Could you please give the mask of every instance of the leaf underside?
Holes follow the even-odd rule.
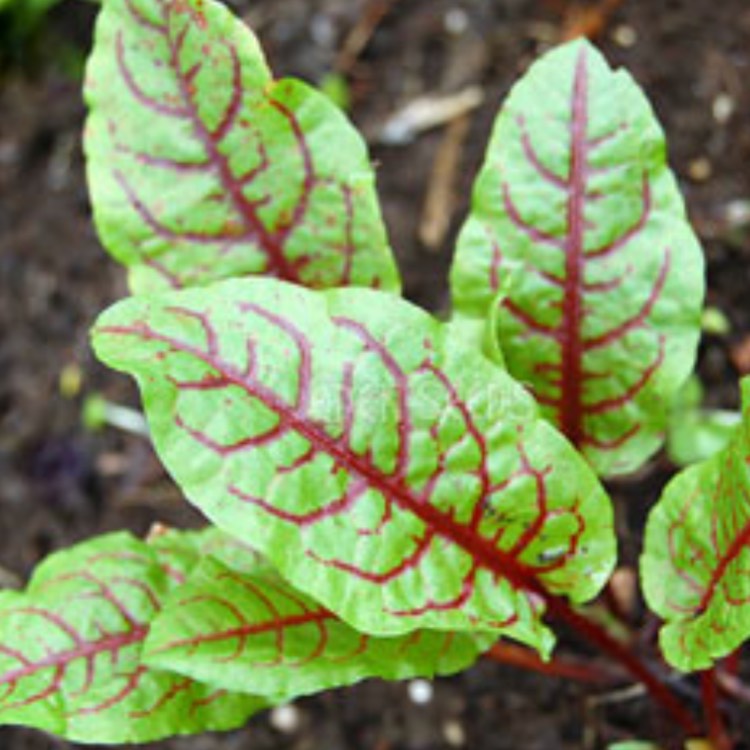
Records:
[[[202,285],[217,279],[263,273],[313,287],[360,285],[398,291],[398,277],[389,248],[374,187],[374,174],[360,136],[328,98],[294,79],[273,81],[254,35],[222,5],[211,0],[106,0],[97,27],[95,47],[88,66],[85,94],[90,110],[85,139],[91,193],[99,235],[110,252],[130,269],[130,284],[135,293],[162,288]]]
[[[666,161],[663,134],[643,93],[625,72],[613,72],[589,42],[577,41],[558,48],[536,63],[511,93],[497,121],[484,166],[476,184],[471,215],[461,234],[451,279],[456,312],[485,318],[496,305],[496,332],[510,373],[531,388],[544,413],[580,448],[601,475],[631,472],[661,445],[670,397],[691,371],[698,339],[703,291],[703,261],[700,247],[686,220],[683,203]]]
[[[750,456],[750,378],[743,381],[743,423],[738,426],[728,446],[711,458],[682,472],[669,484],[649,517],[641,566],[644,590],[648,604],[665,622],[660,634],[660,642],[666,659],[680,670],[687,671],[709,668],[714,661],[734,651],[750,636]]]
[[[359,633],[341,621],[335,615],[283,581],[269,567],[241,571],[229,567],[213,558],[206,558],[184,586],[174,593],[153,625],[146,646],[146,662],[229,690],[267,696],[278,702],[373,677],[393,679],[454,673],[471,665],[483,649],[490,646],[495,637],[419,630],[404,637],[376,638]]]
[[[143,647],[151,623],[168,593],[182,583],[188,566],[184,558],[172,556],[160,560],[153,548],[124,533],[108,535],[51,556],[37,570],[26,592],[0,597],[0,724],[22,724],[36,727],[75,741],[107,743],[144,742],[172,735],[233,728],[242,725],[250,715],[269,704],[266,700],[246,695],[236,695],[178,674],[147,667],[142,660]]]
[[[105,362],[138,378],[157,451],[188,497],[221,528],[258,549],[289,580],[362,632],[385,636],[407,633],[418,628],[499,630],[547,651],[552,641],[541,621],[540,587],[580,601],[595,595],[611,571],[614,555],[611,508],[593,473],[552,426],[538,417],[534,403],[515,382],[444,325],[400,299],[369,290],[311,291],[270,280],[247,279],[120,303],[102,316],[93,335],[98,356]]]

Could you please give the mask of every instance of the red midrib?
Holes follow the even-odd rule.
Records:
[[[206,635],[197,636],[172,642],[156,650],[156,653],[179,647],[191,646],[237,638],[244,638],[255,635],[271,632],[277,632],[314,623],[319,623],[334,619],[334,615],[326,610],[318,610],[318,611],[286,616],[260,624],[248,624]]]
[[[702,614],[708,607],[716,592],[717,586],[724,576],[728,567],[750,543],[750,521],[748,521],[734,540],[720,560],[710,580],[703,596],[697,608],[698,614]]]
[[[280,420],[289,428],[295,430],[319,450],[328,454],[340,465],[363,479],[382,494],[386,501],[391,500],[400,508],[416,516],[429,528],[434,529],[437,536],[447,539],[465,551],[485,568],[506,579],[516,588],[537,594],[547,601],[552,598],[533,570],[501,550],[469,528],[456,523],[448,513],[444,513],[420,498],[415,498],[400,477],[396,481],[342,446],[307,418],[295,412],[272,391],[256,382],[250,383],[232,366],[220,360],[214,360],[206,353],[194,346],[144,327],[108,326],[100,329],[101,332],[117,335],[134,335],[144,339],[167,344],[177,351],[188,353],[202,361],[225,379],[261,401],[279,416]]]
[[[102,653],[117,652],[128,646],[144,641],[148,631],[148,626],[136,626],[127,633],[108,636],[99,640],[82,644],[72,649],[50,655],[40,660],[0,675],[0,684],[7,683],[13,683],[44,669],[66,667],[72,662],[82,659],[88,660]]]
[[[210,162],[215,166],[222,186],[228,193],[232,203],[250,232],[255,236],[267,255],[271,270],[275,272],[279,278],[298,283],[299,278],[285,256],[284,248],[279,239],[269,232],[258,216],[255,207],[247,200],[230,167],[228,159],[220,152],[215,139],[199,117],[188,83],[183,75],[178,54],[173,37],[169,33],[168,38],[169,47],[172,58],[171,62],[176,76],[178,85],[196,135],[206,150]],[[167,9],[168,14],[172,9],[171,4]]]
[[[572,94],[571,155],[568,188],[566,251],[564,291],[560,337],[562,349],[560,417],[562,431],[574,445],[580,445],[583,438],[582,409],[582,366],[583,344],[581,331],[583,314],[582,298],[584,255],[585,209],[587,178],[588,79],[586,51],[582,47],[577,60]]]

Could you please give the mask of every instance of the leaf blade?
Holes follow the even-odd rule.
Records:
[[[680,473],[667,486],[659,502],[649,515],[641,564],[641,572],[647,604],[666,621],[660,632],[660,643],[666,659],[677,668],[686,671],[709,668],[715,660],[730,653],[750,635],[750,591],[746,576],[750,518],[748,511],[750,489],[750,379],[743,380],[743,421],[736,429],[727,447],[714,456]]]
[[[301,696],[375,677],[392,680],[452,673],[468,667],[495,638],[491,635],[481,638],[465,634],[418,631],[408,636],[387,639],[369,637],[354,630],[313,600],[295,590],[268,567],[242,571],[233,570],[215,559],[206,558],[187,583],[168,600],[162,613],[155,622],[146,645],[148,663],[230,690],[268,696],[276,702],[285,702]]]
[[[98,22],[96,44],[87,70],[86,97],[90,110],[85,139],[89,179],[97,227],[107,249],[129,268],[133,291],[206,284],[220,278],[262,273],[317,287],[355,284],[398,291],[399,281],[387,241],[374,188],[374,175],[361,139],[342,114],[323,95],[294,80],[273,81],[255,36],[219,2],[190,0],[108,0]]]
[[[472,213],[461,234],[451,278],[455,307],[460,314],[484,317],[497,305],[497,335],[511,374],[531,387],[546,414],[587,456],[601,475],[632,471],[662,444],[668,400],[690,372],[697,344],[703,289],[703,263],[699,245],[686,221],[683,203],[666,163],[663,135],[644,96],[625,72],[613,72],[590,44],[578,40],[555,50],[537,62],[513,90],[496,123],[487,158],[475,188]]]
[[[132,373],[139,381],[158,452],[184,491],[216,524],[260,550],[295,587],[309,593],[360,631],[393,636],[419,628],[500,630],[547,650],[551,642],[540,621],[539,586],[581,600],[594,595],[609,573],[615,557],[610,506],[595,477],[551,426],[537,417],[533,402],[511,378],[426,314],[407,303],[375,292],[344,290],[318,294],[267,280],[245,279],[202,290],[127,301],[106,312],[93,333],[97,355],[110,366]]]
[[[248,696],[234,696],[175,674],[146,668],[139,658],[150,623],[167,591],[175,583],[147,545],[123,533],[108,535],[51,556],[37,570],[26,592],[4,601],[0,626],[0,724],[18,723],[43,729],[78,742],[144,742],[170,735],[237,727],[267,702]]]

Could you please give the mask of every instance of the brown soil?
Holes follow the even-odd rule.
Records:
[[[137,403],[130,383],[96,364],[87,345],[87,330],[98,311],[126,293],[121,272],[101,250],[91,225],[80,146],[83,117],[79,80],[60,68],[73,69],[89,43],[94,11],[87,4],[66,0],[52,13],[42,37],[25,47],[24,70],[6,70],[0,80],[0,567],[0,586],[24,578],[43,555],[104,530],[127,528],[143,534],[155,519],[176,525],[197,524],[200,519],[183,504],[143,440],[111,431],[88,433],[80,423],[82,398],[97,391],[120,403]],[[732,358],[750,333],[748,203],[750,199],[750,9],[744,0],[625,0],[604,27],[599,42],[612,62],[627,66],[649,94],[670,139],[672,160],[708,258],[709,302],[730,318],[730,335],[709,337],[702,347],[700,370],[712,404],[735,405],[738,373]],[[452,93],[472,83],[484,86],[486,102],[472,114],[456,180],[453,221],[448,235],[431,250],[418,240],[426,189],[446,132],[443,128],[422,135],[407,147],[373,145],[386,218],[405,278],[407,297],[437,311],[447,307],[447,274],[454,240],[497,106],[516,77],[542,48],[558,39],[568,3],[563,0],[397,0],[348,70],[354,98],[353,119],[371,137],[392,111],[425,92]],[[555,750],[604,747],[616,738],[669,737],[671,728],[641,699],[612,699],[607,708],[596,707],[590,692],[557,679],[544,679],[507,667],[484,662],[461,676],[436,682],[435,700],[423,707],[410,703],[405,685],[372,682],[298,702],[302,720],[296,732],[280,733],[261,715],[241,732],[158,743],[155,747],[206,750],[252,747],[256,750],[441,750],[463,746],[480,750]],[[258,0],[236,4],[256,27],[278,74],[292,74],[315,82],[332,69],[350,31],[369,12],[389,3],[358,0]],[[624,558],[632,562],[638,552],[638,530],[666,475],[661,461],[641,479],[614,487],[622,521]],[[12,750],[71,747],[36,731],[0,728],[0,747]],[[746,708],[732,714],[737,738],[750,737]],[[65,395],[59,381],[64,371],[69,382],[80,375],[82,387]],[[695,694],[695,684],[683,683],[689,701]]]

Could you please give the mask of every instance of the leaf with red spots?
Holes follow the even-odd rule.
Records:
[[[237,727],[268,702],[262,698],[231,694],[215,686],[198,683],[182,675],[148,667],[141,659],[145,639],[165,597],[181,583],[188,561],[183,557],[160,560],[152,547],[126,534],[113,534],[52,555],[37,570],[26,592],[0,596],[0,724],[25,724],[80,742],[144,742],[171,735]]]
[[[713,662],[737,649],[750,635],[750,379],[743,380],[743,419],[727,447],[707,460],[682,472],[668,485],[648,521],[641,567],[645,595],[649,606],[666,621],[659,637],[666,659],[678,669],[689,671],[708,668]]]
[[[392,636],[423,628],[446,630],[480,629],[501,631],[545,650],[552,638],[541,622],[543,589],[581,602],[595,595],[611,572],[615,552],[610,504],[591,470],[553,426],[539,417],[535,403],[515,381],[479,353],[470,341],[403,300],[371,290],[312,291],[271,280],[248,279],[223,282],[207,288],[125,300],[103,315],[94,332],[94,344],[101,360],[138,378],[157,451],[184,491],[219,527],[261,551],[286,579],[362,632]]]
[[[211,0],[106,0],[97,27],[95,48],[88,66],[86,97],[90,110],[85,140],[94,213],[100,237],[110,252],[130,269],[131,286],[136,293],[157,288],[202,285],[217,279],[263,273],[313,287],[356,285],[398,290],[399,283],[376,198],[373,172],[361,137],[328,98],[295,79],[273,80],[254,36],[226,7]]]
[[[625,72],[613,72],[591,44],[580,40],[554,50],[534,65],[512,92],[501,113],[474,193],[472,213],[462,232],[451,280],[457,312],[483,318],[496,306],[496,333],[510,373],[530,388],[544,411],[604,476],[634,470],[662,444],[668,406],[693,365],[699,333],[703,288],[703,262],[700,247],[686,220],[683,203],[665,158],[664,137],[642,92]]]
[[[168,599],[162,612],[154,622],[146,646],[146,663],[230,690],[268,696],[277,702],[374,677],[393,679],[454,673],[469,666],[495,639],[492,634],[476,635],[421,630],[401,637],[379,638],[359,633],[309,597],[292,588],[267,567],[256,566],[251,572],[234,569],[207,557],[179,590]]]

